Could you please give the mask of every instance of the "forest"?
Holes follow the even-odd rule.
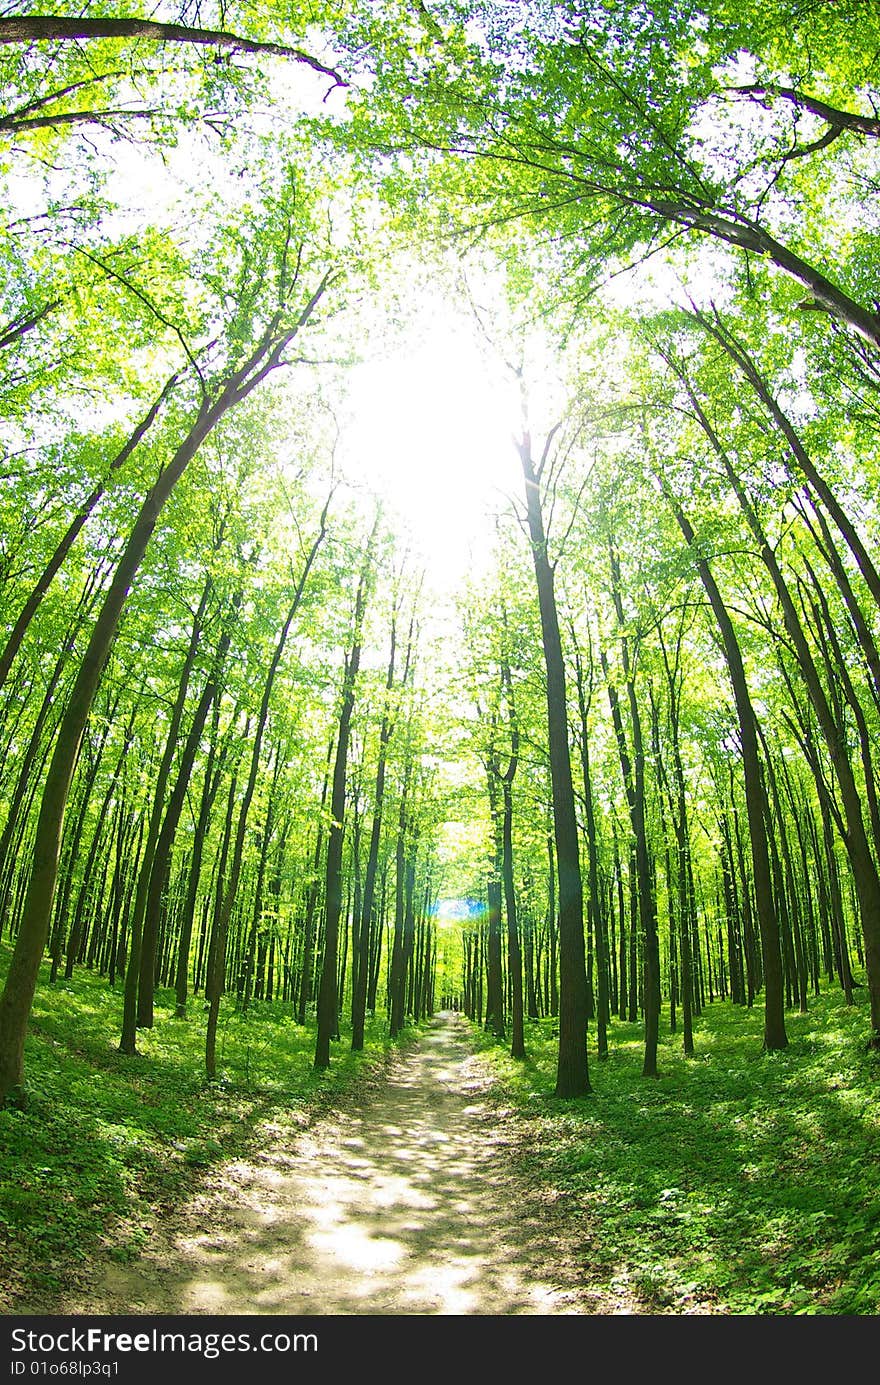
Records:
[[[151,1244],[159,1215],[230,1158],[253,1150],[264,1121],[321,1121],[433,1042],[466,1045],[491,1076],[486,1109],[517,1124],[518,1175],[565,1223],[578,1280],[603,1296],[568,1312],[877,1314],[880,1307],[880,292],[880,14],[872,0],[187,0],[89,0],[44,14],[11,0],[0,9],[0,168],[6,205],[0,259],[0,1312],[66,1312],[83,1266],[100,1253],[127,1267]],[[421,1312],[550,1312],[452,1296]]]

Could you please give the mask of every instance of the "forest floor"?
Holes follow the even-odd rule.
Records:
[[[395,1054],[384,1077],[345,1096],[303,1129],[276,1119],[261,1126],[250,1155],[215,1165],[188,1202],[158,1217],[143,1253],[129,1264],[98,1258],[77,1274],[78,1287],[50,1306],[33,1304],[26,1311],[84,1314],[567,1314],[623,1314],[644,1311],[626,1290],[587,1284],[575,1229],[563,1205],[529,1177],[519,1153],[529,1132],[514,1108],[500,1104],[486,1060],[472,1051],[470,1027],[457,1015],[438,1015],[414,1046]]]

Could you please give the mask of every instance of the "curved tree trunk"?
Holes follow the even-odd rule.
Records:
[[[246,361],[209,397],[205,397],[186,437],[174,453],[143,502],[103,601],[62,718],[44,787],[33,848],[33,863],[24,905],[23,919],[0,1001],[0,1105],[22,1088],[24,1043],[43,951],[46,944],[56,886],[62,833],[70,785],[89,712],[132,584],[135,578],[164,505],[195,454],[220,419],[278,365],[283,351],[315,306],[329,281],[326,276],[292,329],[279,336],[275,323],[266,331]]]
[[[28,597],[11,631],[0,657],[0,688],[4,684],[27,629],[60,567],[92,512],[106,491],[106,478],[95,487],[83,503],[62,537]],[[172,375],[145,417],[135,428],[108,468],[108,476],[119,470],[145,436],[177,381],[177,375]]]

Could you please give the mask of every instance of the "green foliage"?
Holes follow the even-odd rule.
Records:
[[[527,1062],[517,1065],[481,1037],[502,1085],[498,1100],[515,1102],[529,1122],[525,1171],[544,1196],[563,1198],[582,1238],[582,1265],[588,1283],[611,1290],[619,1284],[636,1293],[646,1312],[752,1314],[876,1314],[880,1309],[880,1255],[873,1232],[880,1211],[880,1101],[877,1096],[878,1056],[864,1049],[864,1005],[847,1008],[836,992],[814,998],[811,1014],[787,1016],[791,1045],[784,1053],[760,1054],[761,1011],[715,1003],[695,1023],[696,1058],[687,1061],[673,1035],[661,1036],[658,1079],[648,1084],[641,1076],[641,1034],[636,1026],[614,1022],[608,1062],[591,1066],[594,1095],[563,1105],[552,1099],[556,1042],[550,1020],[527,1025]]]
[[[329,524],[277,676],[247,840],[228,989],[254,981],[247,949],[271,936],[288,966],[321,873],[322,780],[336,705],[369,499],[360,456],[340,481],[350,364],[428,316],[416,284],[433,274],[437,241],[478,248],[482,332],[532,399],[530,429],[548,444],[542,478],[569,668],[571,743],[590,779],[593,861],[608,920],[630,884],[621,748],[606,703],[631,691],[652,739],[646,799],[667,994],[674,984],[682,882],[692,872],[694,933],[723,979],[725,914],[743,934],[750,889],[740,755],[730,682],[696,568],[708,564],[729,609],[771,769],[789,794],[766,815],[781,861],[774,895],[797,907],[815,976],[833,974],[830,903],[840,873],[839,923],[861,979],[873,911],[857,906],[834,770],[843,749],[872,821],[871,861],[880,839],[875,783],[880,702],[875,593],[849,538],[833,553],[803,467],[771,406],[777,399],[839,506],[873,546],[878,496],[876,149],[878,14],[869,2],[601,0],[349,0],[257,6],[242,0],[224,8],[224,24],[252,41],[303,45],[292,60],[119,38],[1,45],[0,180],[13,215],[0,230],[0,616],[10,629],[79,505],[107,487],[27,630],[0,713],[0,926],[15,928],[45,764],[77,663],[69,656],[44,720],[41,699],[66,639],[80,651],[127,532],[200,406],[256,348],[308,319],[307,352],[219,423],[163,510],[127,604],[86,733],[62,844],[63,882],[53,940],[62,952],[75,915],[105,926],[129,879],[200,592],[209,593],[185,714],[191,715],[228,626],[210,751],[203,735],[170,864],[169,905],[186,885],[203,783],[213,784],[197,903],[206,920],[228,798],[231,813],[269,660],[328,493]],[[728,1312],[877,1311],[877,1264],[861,1246],[878,1198],[852,1151],[876,1138],[856,1032],[864,1014],[822,1000],[785,1057],[755,1059],[760,978],[754,1014],[716,1008],[702,1019],[699,1060],[688,1066],[667,1046],[656,1087],[635,1080],[635,1035],[619,1027],[596,1105],[563,1121],[531,1102],[548,1167],[603,1225],[595,1258],[611,1278],[618,1258],[649,1305],[710,1303]],[[125,1258],[147,1233],[146,1207],[241,1141],[269,1103],[317,1097],[304,1035],[247,993],[247,1015],[225,1010],[218,1039],[221,1085],[201,1086],[201,1025],[167,1022],[167,995],[135,1061],[115,1055],[118,1000],[88,977],[39,991],[28,1055],[29,1109],[0,1116],[9,1161],[2,1226],[34,1283],[51,1290],[114,1217],[113,1253]],[[544,680],[527,542],[510,511],[496,521],[495,572],[466,598],[462,646],[419,652],[395,686],[380,858],[385,923],[392,919],[397,841],[418,854],[418,897],[482,898],[490,846],[482,760],[505,761],[516,705],[518,760],[513,822],[520,902],[547,980],[553,883]],[[352,739],[344,868],[356,898],[370,819],[393,606],[400,668],[407,624],[426,620],[417,572],[383,536]],[[807,643],[837,724],[820,737],[762,554],[764,533],[800,605]],[[178,380],[147,436],[117,471],[111,460],[173,370]],[[719,851],[732,815],[739,901],[721,899]],[[534,1025],[526,1083],[551,1070],[554,1035]],[[330,95],[308,52],[355,80]],[[724,347],[723,328],[767,384],[764,393]],[[452,991],[461,949],[446,938],[442,981]],[[687,785],[680,808],[670,788],[673,751]],[[686,510],[694,543],[683,543],[669,496]],[[679,858],[670,825],[677,812],[689,845]],[[126,8],[87,0],[87,19]],[[466,942],[484,925],[476,902]]]

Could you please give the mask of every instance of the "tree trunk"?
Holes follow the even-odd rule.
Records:
[[[24,1041],[52,911],[64,818],[70,785],[88,715],[127,598],[164,505],[195,454],[221,418],[279,365],[283,351],[312,312],[330,279],[326,276],[291,330],[279,335],[276,322],[267,329],[243,365],[224,381],[212,397],[205,396],[189,432],[166,465],[143,502],[103,602],[64,712],[45,782],[33,849],[33,863],[24,906],[24,916],[0,1001],[0,1105],[22,1086]]]
[[[370,840],[365,874],[360,927],[358,938],[356,980],[353,987],[351,1051],[363,1051],[364,1033],[370,974],[370,963],[373,950],[375,895],[376,878],[378,869],[387,756],[394,723],[391,713],[390,697],[394,682],[396,647],[396,611],[391,626],[389,660],[387,670],[376,774]],[[409,652],[406,661],[407,671],[409,666]]]
[[[315,922],[319,893],[318,880],[324,845],[324,813],[330,778],[330,762],[335,741],[335,734],[329,743],[316,833],[311,875],[306,892],[303,937],[303,948],[299,990],[297,999],[296,1018],[299,1025],[305,1025],[307,1012],[312,998],[315,928]]]
[[[733,624],[707,561],[700,556],[693,528],[676,499],[664,483],[664,492],[684,538],[692,553],[720,633],[738,719],[743,766],[747,818],[752,859],[753,879],[761,945],[765,992],[763,1044],[770,1051],[787,1048],[784,1014],[783,981],[778,922],[774,906],[765,822],[766,798],[762,775],[756,720],[748,689],[743,662]]]
[[[589,885],[588,916],[592,924],[592,934],[595,941],[597,988],[597,1051],[600,1061],[608,1058],[609,987],[607,946],[604,912],[601,905],[598,863],[598,842],[590,760],[588,718],[593,691],[593,657],[590,649],[589,690],[587,686],[580,650],[575,646],[576,688],[579,708],[582,781],[583,785]],[[574,644],[574,630],[572,626],[572,639]]]
[[[389,1032],[392,1038],[399,1034],[404,1024],[405,994],[405,958],[404,935],[406,855],[406,840],[409,828],[408,805],[410,766],[407,762],[398,817],[398,827],[395,852],[395,905],[394,928],[388,984]],[[480,1020],[481,1001],[475,1005],[474,1016],[478,1024]]]
[[[248,779],[240,806],[231,866],[223,900],[216,923],[212,956],[214,964],[210,970],[206,996],[209,1005],[206,1038],[206,1075],[212,1082],[216,1077],[215,1040],[220,1004],[225,986],[226,941],[239,884],[247,822],[258,776],[263,738],[268,720],[270,702],[276,676],[294,618],[299,609],[310,571],[326,533],[327,514],[332,496],[332,491],[322,509],[316,535],[305,558],[292,600],[276,643],[264,683],[259,711],[253,737]]]
[[[331,1038],[337,1030],[337,989],[338,933],[342,902],[342,853],[345,816],[347,760],[356,683],[360,663],[363,620],[368,588],[372,579],[373,547],[376,530],[375,524],[367,546],[355,600],[352,646],[345,660],[342,690],[342,704],[339,717],[330,806],[331,820],[328,837],[325,877],[325,941],[317,1004],[317,1026],[314,1067],[319,1070],[329,1067]]]
[[[536,470],[531,451],[531,441],[527,433],[518,445],[525,484],[527,514],[538,597],[547,683],[546,695],[554,828],[559,894],[559,1043],[555,1094],[562,1098],[576,1097],[590,1093],[586,1038],[587,1030],[587,1000],[582,883],[578,849],[578,836],[569,748],[565,672],[554,588],[554,571],[549,559],[539,487],[543,460]]]
[[[97,485],[83,503],[58,544],[22,608],[0,657],[0,688],[4,684],[27,629],[54,577],[59,570],[84,525],[106,490],[105,480]],[[135,428],[108,468],[108,477],[120,469],[139,444],[155,420],[161,407],[179,378],[173,374],[143,420]]]
[[[220,699],[215,697],[210,741],[205,768],[198,816],[195,827],[192,851],[182,912],[182,924],[178,943],[175,982],[176,1018],[186,1018],[187,1007],[189,962],[196,905],[204,849],[213,805],[221,778],[223,758],[215,773],[214,765],[218,747]]]
[[[130,943],[125,983],[122,1033],[119,1048],[122,1053],[133,1055],[136,1051],[136,1027],[152,1027],[155,950],[157,941],[158,911],[151,920],[154,928],[145,934],[144,923],[155,850],[160,830],[167,783],[178,747],[178,735],[212,585],[210,576],[206,582],[194,620],[188,648],[179,679],[177,693],[172,710],[163,753],[153,788],[152,804],[147,825],[146,840],[130,926]],[[149,991],[141,983],[142,960],[145,949],[148,959]]]
[[[635,690],[635,677],[631,662],[621,597],[619,561],[613,543],[609,540],[611,592],[616,614],[621,645],[622,666],[627,692],[633,750],[633,775],[627,791],[634,840],[640,929],[643,949],[643,970],[645,1034],[644,1076],[657,1077],[657,1054],[660,1006],[660,968],[655,895],[647,835],[645,795],[645,756],[640,712]]]

